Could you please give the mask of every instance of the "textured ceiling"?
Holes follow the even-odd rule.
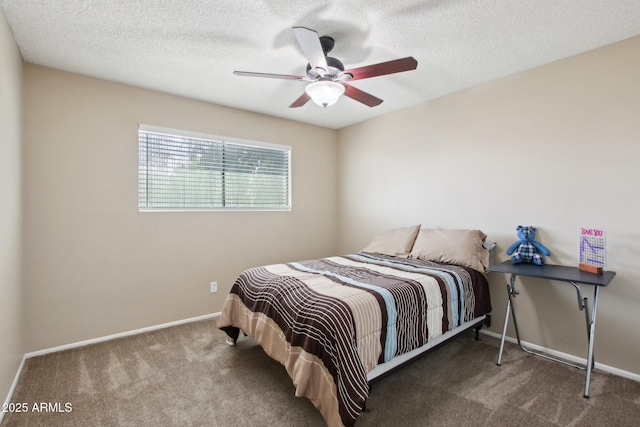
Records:
[[[333,1],[253,0],[0,0],[5,15],[25,61],[62,70],[331,128],[339,128],[469,87],[622,40],[640,34],[640,0],[349,0]],[[234,70],[301,75],[305,73],[306,61],[291,30],[292,26],[304,26],[335,39],[337,44],[330,55],[339,58],[348,69],[413,55],[418,61],[418,70],[352,82],[354,86],[385,100],[380,106],[370,108],[343,96],[334,106],[324,109],[312,103],[296,109],[287,107],[304,92],[304,82],[234,76]]]

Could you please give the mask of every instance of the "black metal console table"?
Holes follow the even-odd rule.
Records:
[[[612,271],[606,271],[602,274],[595,274],[583,271],[575,267],[553,265],[513,264],[510,260],[488,267],[487,272],[499,272],[511,275],[507,286],[508,300],[497,363],[500,367],[510,312],[512,315],[518,344],[524,352],[586,370],[584,397],[588,399],[591,373],[594,363],[594,341],[599,288],[609,286],[616,273]],[[515,287],[516,276],[525,276],[543,279],[555,280],[572,284],[575,288],[577,293],[579,310],[585,312],[588,344],[588,355],[586,367],[580,366],[545,354],[532,351],[524,346],[521,341],[515,311],[513,305],[513,300],[519,293]],[[590,285],[594,287],[593,300],[590,313],[588,298],[582,295],[580,284]]]

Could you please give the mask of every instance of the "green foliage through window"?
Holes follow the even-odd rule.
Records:
[[[151,209],[222,209],[226,208],[249,209],[290,209],[290,147],[254,142],[242,141],[181,131],[165,130],[141,125],[139,131],[139,208],[143,210]]]

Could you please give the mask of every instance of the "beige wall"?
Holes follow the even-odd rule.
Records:
[[[247,267],[269,263],[331,255],[336,251],[337,209],[337,135],[335,131],[158,93],[31,65],[25,65],[25,232],[26,348],[32,351],[220,311],[236,276]],[[140,123],[292,146],[292,212],[211,212],[139,213],[137,207],[137,130]],[[209,281],[218,280],[218,294],[209,293]]]
[[[3,402],[9,391],[24,352],[22,340],[22,327],[21,248],[22,203],[21,198],[21,100],[22,78],[22,59],[0,8],[0,230],[0,403]]]
[[[339,207],[340,252],[362,249],[373,233],[392,227],[421,223],[429,227],[481,228],[499,245],[500,260],[508,259],[504,250],[517,239],[515,228],[518,224],[539,226],[539,240],[552,250],[551,263],[577,265],[578,226],[599,227],[607,231],[608,268],[618,273],[611,286],[601,292],[595,347],[596,361],[640,375],[640,271],[637,267],[640,256],[640,200],[638,193],[640,174],[640,37],[635,38],[451,95],[432,102],[343,129],[339,133],[340,186]],[[583,313],[577,310],[576,293],[570,285],[527,279],[518,282],[523,293],[517,299],[523,338],[544,347],[586,358],[586,336]],[[507,276],[493,273],[490,277],[494,319],[493,331],[499,333],[505,309]]]

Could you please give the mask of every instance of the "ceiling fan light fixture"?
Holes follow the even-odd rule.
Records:
[[[345,91],[345,87],[341,84],[327,80],[322,80],[310,84],[306,86],[305,91],[313,101],[315,104],[325,107],[330,106],[336,103],[339,98]]]

